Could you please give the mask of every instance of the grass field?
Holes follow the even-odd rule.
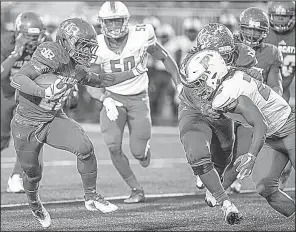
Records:
[[[295,224],[271,209],[265,201],[252,191],[254,186],[250,178],[246,179],[243,183],[244,194],[230,194],[231,198],[245,218],[240,225],[230,226],[224,223],[222,211],[218,208],[209,208],[204,202],[204,190],[197,190],[195,184],[191,169],[187,163],[183,149],[179,141],[179,136],[176,128],[153,128],[153,136],[151,141],[152,151],[152,158],[151,165],[146,169],[141,167],[137,160],[133,159],[129,151],[127,133],[124,138],[123,148],[130,160],[131,165],[139,181],[142,185],[148,197],[145,203],[129,205],[123,204],[123,199],[129,195],[130,191],[117,172],[110,161],[109,154],[97,126],[89,125],[83,125],[94,143],[98,164],[99,174],[97,188],[99,192],[119,206],[119,210],[111,214],[105,214],[88,212],[84,207],[82,186],[79,175],[76,169],[76,157],[68,152],[57,150],[45,145],[44,156],[44,175],[41,182],[40,193],[41,198],[52,217],[52,225],[49,230],[56,231],[120,231],[124,230],[181,231],[295,231]],[[8,177],[11,173],[15,158],[12,146],[1,153],[1,231],[40,231],[41,227],[34,219],[26,204],[27,200],[24,194],[13,194],[5,192]],[[295,186],[295,172],[293,171],[288,183],[288,188],[293,190]],[[295,192],[289,190],[288,194],[295,198]]]

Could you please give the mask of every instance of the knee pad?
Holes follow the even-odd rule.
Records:
[[[1,136],[1,151],[9,146],[9,144],[11,136]]]
[[[198,162],[196,163],[191,165],[191,167],[193,171],[194,175],[199,175],[197,176],[205,174],[213,169],[214,167],[213,163],[212,163],[210,158],[204,158],[202,159]]]
[[[42,173],[43,167],[41,166],[35,166],[23,164],[21,165],[25,176],[27,180],[28,181],[32,184],[37,184],[41,181],[42,177]]]
[[[94,153],[94,151],[92,151],[86,154],[79,154],[77,157],[78,161],[77,162],[77,168],[79,172],[79,173],[83,173],[96,172],[97,170],[97,162],[96,157]]]
[[[121,156],[122,152],[122,150],[121,146],[111,146],[113,147],[109,147],[109,151],[111,155],[111,157],[114,157]]]
[[[89,143],[84,143],[84,146],[79,146],[79,150],[78,148],[76,152],[75,150],[74,152],[77,156],[78,159],[84,161],[82,160],[86,160],[89,159],[93,154],[94,156],[94,150],[93,146],[91,142],[87,142]]]
[[[278,190],[278,181],[277,183],[273,183],[271,180],[265,179],[256,184],[256,190],[259,195],[265,198],[266,198],[270,195]]]

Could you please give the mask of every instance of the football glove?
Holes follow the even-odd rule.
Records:
[[[183,89],[183,85],[184,84],[180,83],[176,86],[176,91],[174,97],[174,101],[176,105],[177,103],[177,106],[180,102],[179,96],[181,93]]]
[[[67,85],[65,84],[60,83],[61,81],[61,79],[57,79],[56,81],[47,88],[45,90],[45,96],[44,98],[48,100],[53,100],[61,98],[65,93],[67,89]]]
[[[68,97],[67,98],[65,102],[66,109],[67,108],[71,110],[77,108],[79,101],[79,92],[77,84],[75,84],[73,88],[71,90]]]
[[[245,178],[246,177],[250,176],[255,162],[256,157],[250,153],[249,153],[242,155],[237,158],[234,163],[234,167],[235,167],[237,172],[238,172],[237,178],[241,180]]]
[[[119,113],[118,114],[117,106],[120,107],[124,105],[122,103],[115,100],[110,97],[108,97],[103,100],[103,105],[105,106],[107,114],[107,116],[111,121],[115,121],[118,117]]]
[[[206,116],[210,117],[214,119],[218,119],[221,118],[222,115],[218,112],[217,111],[212,109],[210,104],[208,103],[204,103],[206,104],[202,104],[201,109],[202,114]]]

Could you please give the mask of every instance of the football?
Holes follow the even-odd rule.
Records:
[[[45,73],[47,74],[42,74],[35,78],[34,81],[36,84],[45,89],[49,87],[50,85],[54,84],[54,83],[58,78],[59,77],[55,74],[51,73]],[[59,88],[61,88],[66,84],[61,82],[56,86]]]

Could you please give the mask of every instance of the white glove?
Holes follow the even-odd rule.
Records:
[[[245,178],[246,177],[250,176],[255,162],[256,157],[252,154],[251,153],[247,153],[247,154],[242,155],[237,158],[234,163],[234,167],[235,167],[237,172],[239,172],[237,176],[237,178],[241,180]]]
[[[117,106],[120,107],[124,105],[122,103],[115,100],[110,97],[108,97],[104,99],[103,104],[105,107],[107,112],[107,116],[111,121],[115,121],[118,117],[119,114],[117,108],[116,108]]]
[[[67,89],[67,85],[61,83],[59,86],[59,84],[61,81],[61,79],[57,79],[54,83],[55,84],[50,85],[49,87],[45,89],[45,99],[49,100],[53,100],[58,99],[63,96]]]
[[[144,53],[141,58],[139,63],[132,69],[133,74],[136,76],[138,76],[148,71],[147,67],[146,67],[148,55],[147,52],[144,52]]]
[[[183,84],[181,83],[176,86],[176,90],[174,98],[175,103],[177,104],[181,103],[180,102],[179,96],[183,88]]]

